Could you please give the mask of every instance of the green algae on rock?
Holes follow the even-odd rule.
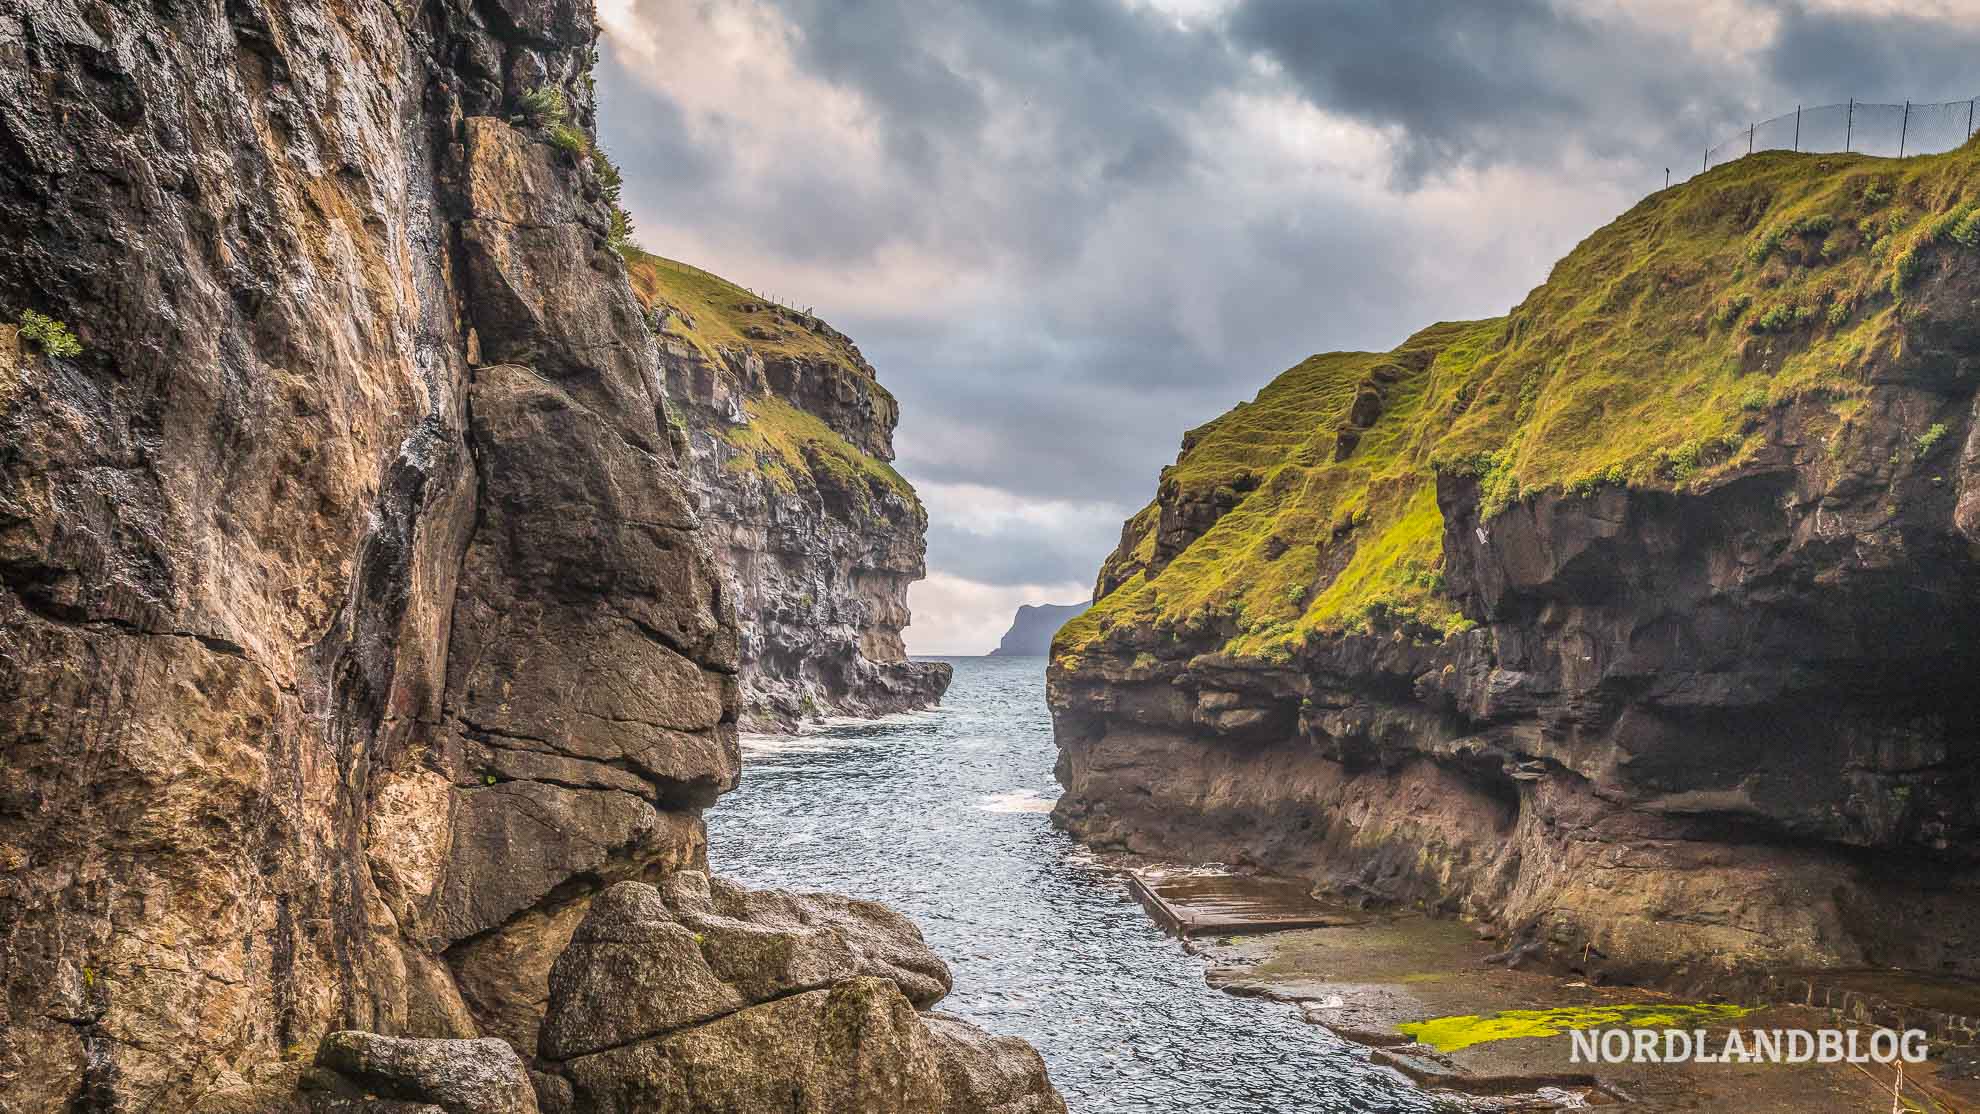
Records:
[[[1574,1007],[1528,1010],[1508,1010],[1486,1016],[1462,1015],[1401,1024],[1396,1027],[1404,1035],[1446,1054],[1475,1045],[1503,1040],[1552,1037],[1573,1030],[1626,1027],[1630,1028],[1693,1029],[1720,1024],[1752,1013],[1752,1008],[1726,1004],[1656,1004]]]

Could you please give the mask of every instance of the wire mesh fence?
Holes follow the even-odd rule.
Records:
[[[1977,98],[1964,101],[1892,104],[1851,101],[1847,103],[1807,107],[1750,125],[1748,129],[1704,150],[1700,171],[1748,154],[1768,150],[1792,150],[1808,152],[1852,152],[1892,157],[1937,153],[1961,146],[1975,131]]]

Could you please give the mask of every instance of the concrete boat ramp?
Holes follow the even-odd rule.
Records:
[[[1893,1091],[1901,1091],[1898,1109],[1925,1114],[1980,1113],[1980,1057],[1947,1054],[1898,1078],[1888,1066],[1814,1063],[1577,1063],[1571,1054],[1570,1029],[1643,1024],[1704,1032],[1722,1044],[1725,1031],[1874,1027],[1863,1003],[1874,997],[1901,998],[1911,1004],[1902,1025],[1925,1024],[1928,1016],[1980,1017],[1980,986],[1906,983],[1896,972],[1865,972],[1856,988],[1845,973],[1822,973],[1823,986],[1739,1004],[1686,1002],[1652,988],[1600,984],[1572,971],[1491,962],[1504,944],[1484,927],[1400,910],[1373,914],[1326,903],[1301,880],[1143,861],[1116,864],[1151,917],[1206,960],[1206,981],[1229,993],[1285,1002],[1301,1010],[1307,1020],[1369,1050],[1370,1058],[1414,1080],[1449,1109],[1488,1114],[1595,1108],[1618,1113],[1803,1114],[1892,1110]]]
[[[1214,868],[1148,866],[1128,871],[1129,888],[1159,924],[1182,937],[1234,935],[1305,928],[1340,927],[1365,923],[1369,918],[1315,899],[1307,882],[1272,875],[1242,874]]]

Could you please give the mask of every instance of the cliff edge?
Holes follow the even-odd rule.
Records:
[[[617,249],[610,165],[592,146],[592,9],[561,0],[237,3],[0,5],[0,550],[0,1110],[192,1112],[292,1110],[312,1054],[341,1089],[311,1092],[313,1109],[376,1113],[450,1080],[490,1084],[446,1109],[538,1110],[517,1072],[536,1057],[555,964],[600,893],[706,869],[702,810],[737,782],[738,627],[667,421],[660,352]],[[1055,1102],[1033,1059],[882,993],[838,947],[846,1008],[825,1020],[753,1016],[748,1034],[760,1052],[812,1035],[858,1043],[860,1017],[883,1017],[906,1042],[937,1028],[980,1070],[1038,1110]],[[706,985],[682,994],[693,1022],[738,1003]],[[571,1085],[553,1057],[533,1076],[548,1109]],[[774,1056],[762,1077],[773,1085],[794,1061]]]
[[[1507,317],[1431,326],[1391,352],[1316,355],[1216,421],[1194,430],[1099,575],[1097,605],[1058,635],[1048,685],[1060,746],[1058,820],[1088,841],[1297,871],[1364,902],[1412,902],[1489,919],[1596,972],[1627,978],[1750,967],[1893,966],[1976,974],[1970,927],[1980,910],[1980,744],[1970,671],[1980,648],[1980,444],[1974,438],[1980,338],[1980,146],[1909,160],[1767,152],[1651,196],[1580,245]]]
[[[781,306],[691,265],[630,251],[629,274],[660,346],[667,396],[689,453],[685,474],[707,521],[704,531],[738,605],[742,722],[745,729],[775,730],[831,715],[876,716],[934,705],[946,689],[953,671],[945,663],[908,661],[902,634],[909,621],[907,588],[924,575],[926,514],[911,485],[891,465],[898,406],[853,342],[812,314]]]

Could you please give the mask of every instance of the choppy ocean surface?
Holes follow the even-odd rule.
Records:
[[[712,861],[721,873],[752,885],[830,890],[882,901],[912,916],[955,971],[955,991],[938,1006],[996,1032],[1025,1037],[1041,1050],[1055,1082],[1077,1114],[1432,1111],[1432,1101],[1394,1073],[1368,1063],[1361,1051],[1302,1021],[1292,1006],[1228,996],[1205,985],[1202,965],[1152,925],[1120,880],[1050,823],[1055,751],[1044,701],[1044,660],[1037,658],[960,658],[943,709],[868,723],[839,723],[796,737],[746,737],[743,785],[708,813]]]

